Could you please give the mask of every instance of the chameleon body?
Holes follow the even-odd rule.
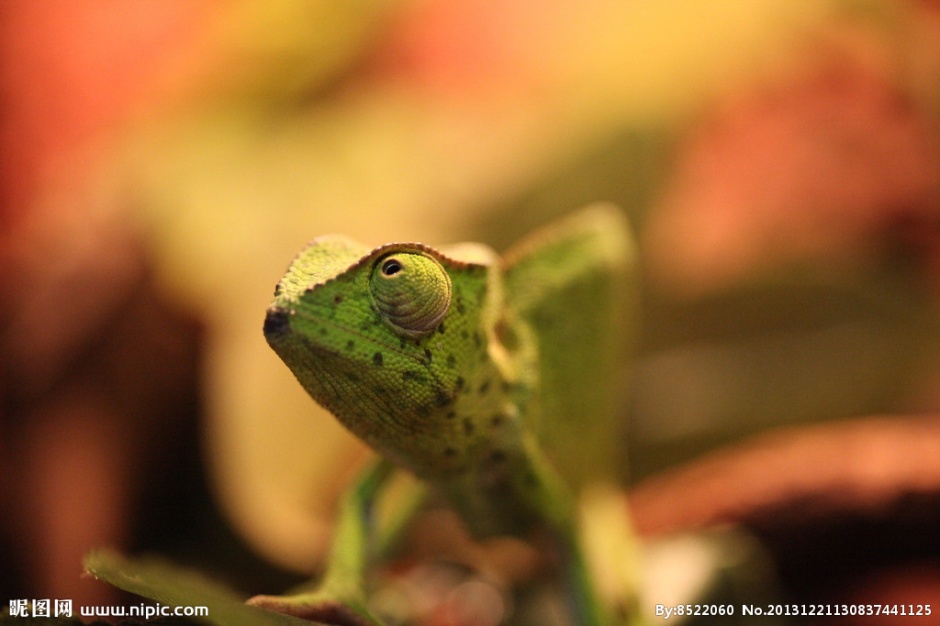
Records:
[[[508,535],[524,536],[542,529],[554,538],[566,567],[574,620],[581,624],[606,624],[580,553],[574,499],[580,486],[614,472],[617,463],[616,364],[623,348],[623,325],[634,251],[624,221],[616,208],[592,206],[528,238],[501,257],[482,244],[463,244],[438,250],[417,243],[392,243],[371,249],[339,235],[316,238],[299,254],[277,287],[264,324],[264,336],[309,394],[384,458],[414,474],[447,499],[474,536]],[[351,495],[324,584],[316,593],[291,597],[254,599],[255,604],[343,624],[378,624],[368,612],[361,583],[367,555],[366,509],[390,471],[387,467],[371,472]]]

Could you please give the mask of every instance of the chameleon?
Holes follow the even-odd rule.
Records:
[[[318,588],[289,596],[255,596],[249,604],[328,623],[370,626],[382,624],[368,609],[367,573],[375,550],[370,510],[396,470],[410,472],[454,509],[472,536],[547,536],[556,556],[572,623],[588,626],[615,624],[613,613],[601,600],[586,560],[577,511],[577,496],[585,486],[615,476],[622,464],[618,386],[635,298],[636,255],[628,224],[616,206],[597,203],[528,235],[501,256],[485,244],[467,243],[435,248],[419,243],[390,243],[371,248],[338,234],[315,238],[299,253],[277,285],[263,325],[265,339],[310,395],[377,453],[378,459],[351,488],[340,505],[332,550]]]

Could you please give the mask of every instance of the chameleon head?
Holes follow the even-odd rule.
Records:
[[[486,359],[485,312],[489,307],[488,265],[454,261],[421,244],[390,244],[371,250],[344,238],[328,237],[315,240],[300,253],[278,285],[263,327],[267,341],[310,394],[358,436],[384,454],[417,471],[451,462],[453,438],[460,431],[454,420],[454,405],[466,382],[467,362],[477,366]]]

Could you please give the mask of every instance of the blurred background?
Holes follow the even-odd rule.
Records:
[[[245,593],[276,591],[315,569],[328,538],[334,498],[368,453],[307,397],[265,343],[259,329],[275,283],[305,240],[337,231],[364,242],[482,240],[501,250],[530,229],[591,201],[614,200],[632,220],[640,243],[643,291],[639,354],[625,381],[631,399],[623,408],[633,521],[644,538],[662,537],[729,524],[747,531],[766,551],[779,597],[798,602],[940,602],[940,4],[929,0],[587,0],[478,0],[6,0],[0,4],[0,566],[0,598],[72,598],[78,603],[107,602],[109,588],[79,577],[82,554],[99,545],[162,553],[210,572]]]

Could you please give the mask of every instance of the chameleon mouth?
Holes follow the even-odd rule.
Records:
[[[263,332],[268,341],[283,337],[291,332],[290,323],[290,310],[275,306],[268,309],[264,322],[263,328]]]

